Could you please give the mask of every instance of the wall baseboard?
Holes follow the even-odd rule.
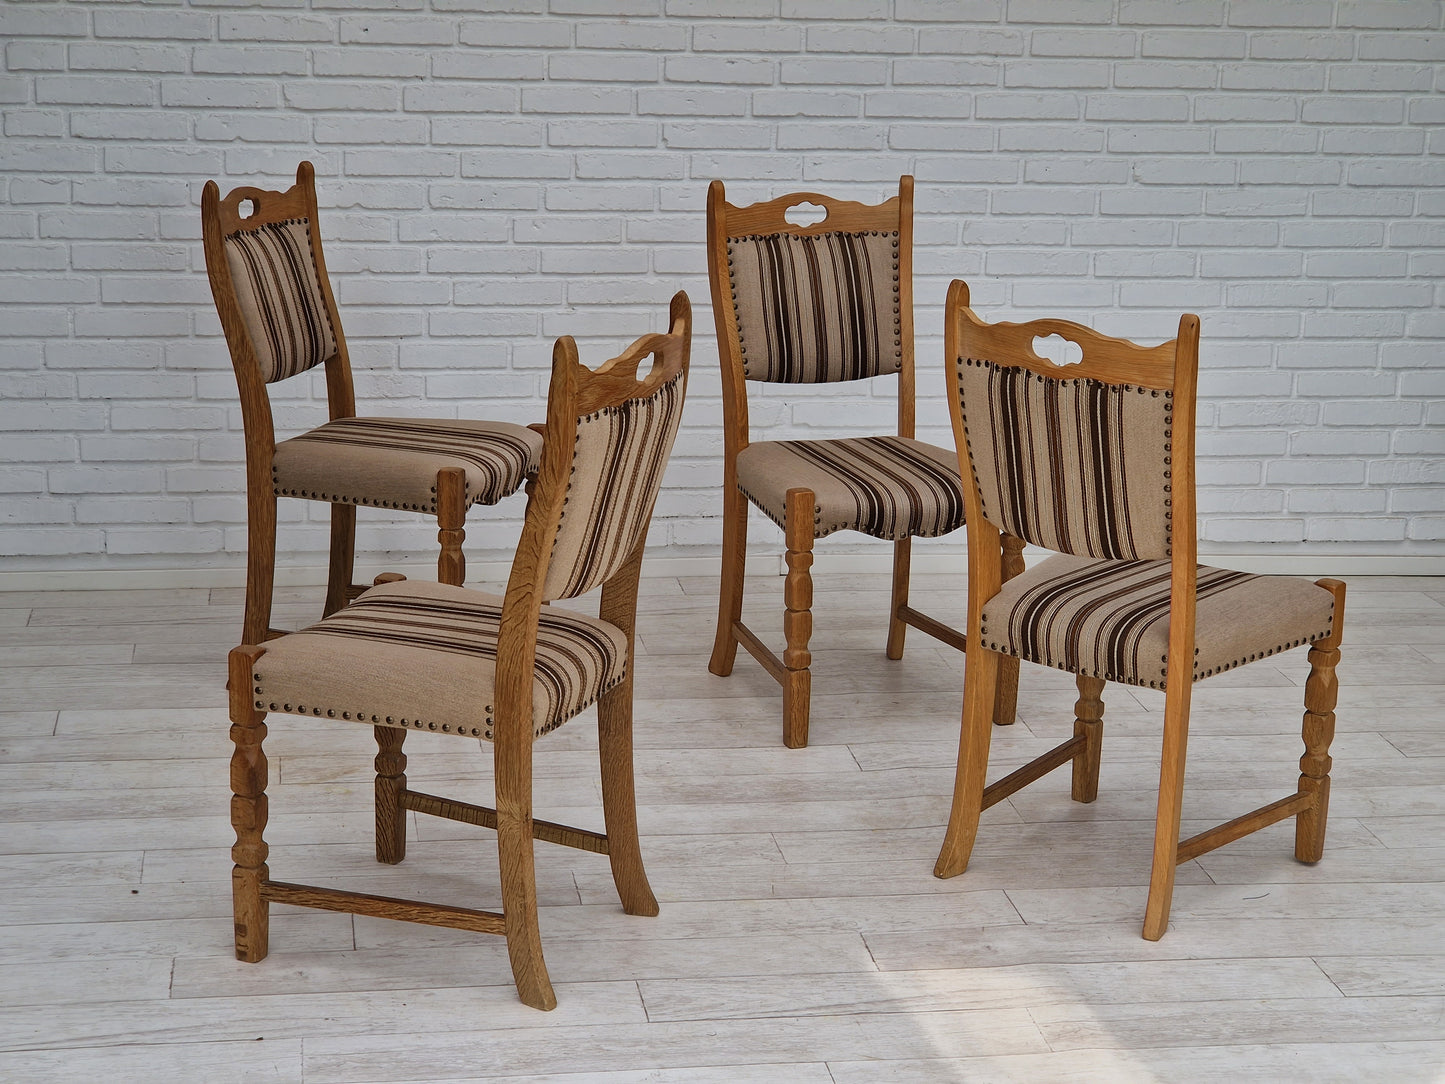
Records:
[[[1252,552],[1200,553],[1202,563],[1254,573],[1311,576],[1445,576],[1445,554],[1275,554]],[[13,591],[234,588],[244,586],[244,568],[210,569],[78,570],[0,571],[0,592]],[[891,549],[879,545],[874,552],[815,552],[813,570],[816,575],[888,575],[891,571]],[[643,564],[643,577],[717,577],[719,561],[717,555],[663,553],[649,554]],[[964,573],[967,554],[960,548],[931,552],[916,546],[911,567],[917,573]],[[435,566],[431,561],[359,563],[358,582],[365,582],[381,571],[401,571],[420,579],[433,579]],[[283,566],[277,570],[277,587],[322,586],[327,573],[324,566]],[[511,563],[501,560],[477,560],[468,562],[468,582],[505,582]],[[785,569],[781,553],[753,553],[747,558],[748,575],[784,575]],[[1030,550],[1024,556],[1031,561],[1044,555]]]

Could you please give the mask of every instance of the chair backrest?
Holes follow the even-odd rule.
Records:
[[[244,186],[221,196],[215,181],[206,182],[202,198],[203,239],[209,281],[238,377],[245,384],[255,375],[265,384],[283,380],[337,357],[346,361],[345,342],[326,270],[319,231],[313,166],[304,160],[298,167],[296,184],[283,193]]]
[[[671,301],[668,333],[644,336],[595,371],[580,365],[575,341],[568,335],[555,343],[543,452],[509,589],[527,580],[540,582],[540,600],[573,598],[609,581],[643,546],[664,471],[678,430],[685,395],[691,339],[691,309],[686,293],[679,292]],[[530,572],[523,567],[522,554],[530,551],[542,567]],[[648,372],[639,372],[643,359],[654,359]]]
[[[956,280],[950,288],[946,313],[946,354],[950,370],[950,401],[966,487],[970,528],[977,517],[1031,544],[1059,552],[1102,559],[1162,559],[1179,555],[1192,565],[1195,551],[1193,451],[1199,321],[1195,315],[1182,316],[1177,338],[1154,347],[1142,347],[1065,320],[1047,319],[1021,323],[984,323],[969,309],[967,285]],[[1077,363],[1057,364],[1036,351],[1038,340],[1072,342],[1082,354]]]
[[[707,206],[709,269],[720,350],[743,379],[790,383],[843,381],[912,371],[912,177],[902,177],[898,195],[875,207],[812,193],[794,193],[742,208],[727,203],[721,181],[710,184]],[[823,219],[805,226],[788,222],[787,212],[803,203],[824,210]]]

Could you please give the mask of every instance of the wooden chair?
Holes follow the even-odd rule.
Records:
[[[947,297],[946,335],[951,411],[966,489],[968,528],[968,642],[960,750],[950,820],[934,873],[949,878],[966,869],[982,811],[1064,763],[1072,763],[1072,799],[1091,803],[1097,794],[1105,681],[1164,689],[1166,701],[1153,866],[1142,936],[1157,941],[1167,929],[1176,866],[1283,818],[1296,817],[1295,858],[1315,863],[1323,854],[1345,585],[1338,580],[1253,575],[1197,565],[1194,436],[1199,320],[1185,314],[1176,339],[1148,349],[1063,320],[986,324],[969,309],[967,285],[955,280]],[[1192,682],[1304,644],[1310,644],[1300,777],[1294,794],[1180,842],[1179,834]],[[1073,738],[997,782],[985,786],[990,733],[988,714],[1001,661],[1018,658],[1075,672],[1079,691]],[[997,555],[1001,530],[1055,553],[1004,584]],[[1083,360],[1059,366],[1036,353],[1036,341],[1055,336],[1080,347]]]
[[[570,336],[556,342],[541,461],[505,596],[386,576],[349,606],[296,633],[234,649],[230,655],[232,821],[235,832],[233,884],[237,957],[254,963],[268,955],[268,905],[276,902],[504,934],[519,995],[526,1004],[548,1010],[556,1005],[540,946],[532,842],[534,838],[608,855],[623,908],[629,914],[654,915],[659,910],[643,869],[636,827],[631,738],[634,624],[642,551],[662,473],[678,427],[685,392],[691,325],[688,298],[681,292],[672,299],[669,334],[647,335],[593,373],[580,365]],[[262,747],[268,711],[374,725],[382,747],[376,759],[377,861],[395,863],[405,856],[405,812],[410,810],[497,829],[503,910],[495,912],[409,901],[272,880],[267,865],[267,762]],[[605,834],[538,820],[532,817],[532,742],[595,702],[598,706]],[[407,730],[491,740],[495,764],[495,810],[409,789],[401,746]],[[601,586],[599,618],[547,602],[579,596]],[[656,358],[649,372],[638,374],[647,356]]]
[[[466,570],[462,550],[466,510],[474,504],[493,504],[516,491],[536,468],[540,437],[522,425],[490,421],[357,417],[349,356],[322,251],[313,166],[304,160],[298,167],[296,184],[283,193],[242,186],[222,197],[215,181],[207,181],[202,194],[203,241],[209,281],[238,381],[246,446],[248,510],[248,560],[243,642],[258,643],[279,631],[270,629],[278,496],[326,502],[331,505],[331,548],[325,614],[335,612],[366,588],[352,584],[357,506],[409,511],[437,517],[440,546],[438,580],[460,586]],[[317,365],[325,367],[330,420],[310,431],[277,443],[267,385],[302,374]]]
[[[722,677],[731,673],[740,642],[783,687],[783,738],[788,748],[807,746],[811,684],[812,566],[814,541],[840,530],[856,531],[895,543],[887,651],[888,658],[901,659],[907,625],[962,650],[962,634],[908,605],[911,538],[943,536],[964,524],[963,496],[954,452],[916,440],[912,294],[913,177],[902,176],[897,195],[874,207],[813,193],[794,193],[742,208],[729,204],[720,180],[709,187],[707,210],[708,267],[723,377],[724,433],[724,513],[722,570],[718,622],[709,671]],[[897,380],[897,435],[773,441],[750,441],[746,382],[803,383],[842,382],[877,377]],[[741,619],[749,500],[785,531],[784,628],[786,647],[780,659]],[[802,203],[823,209],[822,220],[802,227],[788,221],[787,212]],[[998,715],[1000,722],[1013,721],[1012,683],[1003,682]],[[1010,541],[1009,568],[1021,567],[1020,546]]]

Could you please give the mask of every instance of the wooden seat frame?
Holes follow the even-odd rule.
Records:
[[[811,489],[796,487],[787,489],[785,518],[784,651],[779,657],[742,619],[749,499],[738,486],[736,458],[750,443],[747,393],[741,341],[731,293],[728,238],[777,232],[805,238],[831,232],[898,231],[898,273],[901,363],[897,376],[897,436],[915,437],[915,389],[912,272],[914,178],[901,176],[897,195],[876,206],[801,191],[740,208],[727,202],[722,181],[711,181],[707,202],[708,269],[722,372],[724,423],[723,537],[719,614],[709,670],[718,677],[731,674],[740,643],[783,688],[783,744],[794,749],[808,744],[811,690],[812,578],[815,495]],[[909,605],[911,536],[893,542],[893,563],[886,654],[892,660],[902,659],[906,631],[909,625],[962,652],[967,645],[963,633]],[[1016,709],[1017,667],[1005,665],[995,715],[998,723],[1013,723]],[[827,216],[812,225],[800,226],[787,221],[787,212],[802,203],[823,207]],[[1009,576],[1023,570],[1022,543],[1006,535],[1001,543]]]
[[[1142,936],[1157,941],[1167,930],[1177,866],[1287,817],[1296,817],[1295,858],[1309,864],[1322,858],[1328,807],[1331,759],[1327,752],[1334,733],[1339,647],[1343,632],[1345,583],[1330,578],[1315,581],[1335,597],[1331,634],[1311,644],[1302,731],[1304,747],[1296,793],[1184,840],[1179,839],[1195,644],[1197,553],[1194,447],[1199,318],[1188,313],[1181,318],[1177,338],[1148,349],[1068,321],[1048,319],[1021,324],[985,324],[970,310],[967,284],[955,279],[949,290],[946,312],[946,355],[950,368],[961,356],[1020,366],[1048,378],[1085,379],[1173,391],[1170,616],[1165,710],[1153,862]],[[945,879],[966,870],[982,812],[1063,764],[1072,764],[1072,800],[1087,803],[1097,798],[1103,724],[1103,679],[1079,675],[1073,737],[998,781],[985,786],[990,739],[989,712],[1004,664],[1019,660],[988,649],[979,633],[984,605],[1000,591],[1004,578],[998,555],[999,527],[986,519],[968,455],[960,398],[950,382],[950,405],[965,485],[968,538],[968,642],[960,744],[949,822],[934,874]],[[1083,360],[1067,366],[1058,366],[1034,353],[1034,338],[1058,335],[1083,347]]]
[[[210,286],[238,381],[246,451],[248,546],[243,642],[256,643],[283,632],[270,627],[275,571],[277,500],[271,473],[277,438],[266,384],[242,315],[225,252],[225,238],[236,231],[303,217],[310,223],[311,250],[321,294],[335,338],[336,350],[324,363],[329,416],[331,420],[356,417],[355,393],[347,344],[326,267],[320,233],[314,169],[309,161],[299,163],[295,185],[283,193],[243,185],[222,196],[215,181],[207,181],[202,194],[203,245]],[[461,586],[465,577],[464,526],[467,508],[466,475],[461,467],[444,467],[436,473],[436,514],[439,542],[438,581]],[[330,501],[330,557],[324,614],[334,613],[367,588],[354,582],[356,505]],[[242,206],[251,205],[253,214],[242,216]]]
[[[233,885],[237,958],[256,963],[268,954],[268,905],[275,902],[505,935],[518,994],[524,1003],[545,1010],[557,1005],[542,953],[537,911],[533,838],[608,856],[625,913],[652,916],[659,911],[643,867],[637,830],[632,729],[635,617],[646,524],[631,555],[601,587],[599,617],[623,631],[627,644],[626,677],[597,700],[605,834],[536,819],[532,816],[533,674],[543,587],[568,488],[578,418],[644,396],[687,369],[692,317],[686,295],[672,298],[668,333],[645,336],[595,371],[582,367],[571,336],[556,341],[541,467],[531,486],[525,522],[504,598],[498,641],[493,738],[496,808],[478,806],[409,789],[401,746],[406,730],[376,726],[376,860],[395,864],[405,857],[405,817],[409,810],[497,830],[503,910],[497,912],[426,903],[272,880],[267,863],[267,761],[261,745],[268,728],[250,693],[253,662],[267,651],[264,644],[241,645],[230,653],[232,823],[235,830]],[[654,356],[652,371],[639,375],[640,361]],[[405,578],[389,573],[378,581]]]

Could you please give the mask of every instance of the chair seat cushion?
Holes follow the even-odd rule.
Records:
[[[964,505],[957,455],[952,451],[911,439],[892,436],[858,438],[761,442],[748,445],[737,456],[737,477],[740,490],[779,526],[785,526],[786,492],[792,488],[809,488],[815,496],[814,538],[820,538],[839,530],[855,530],[881,539],[896,540],[912,536],[935,537],[949,533],[964,525]]]
[[[1169,561],[1110,561],[1055,554],[1004,584],[1001,591],[982,608],[982,641],[988,648],[1035,662],[1110,681],[1163,689],[1166,680],[1171,568]],[[1332,628],[1334,601],[1331,592],[1304,578],[1254,575],[1200,565],[1197,572],[1196,631],[1192,679],[1196,680],[1326,637]]]
[[[438,583],[405,581],[374,586],[346,608],[305,629],[267,642],[253,669],[254,704],[259,709],[489,739],[493,736],[497,647],[502,597]],[[592,704],[625,677],[627,646],[625,633],[609,623],[561,607],[543,606],[541,613],[533,681],[532,716],[534,736],[550,731]]]
[[[467,472],[467,504],[493,504],[519,489],[527,477],[535,472],[542,443],[539,433],[512,423],[464,420],[353,417],[337,419],[277,445],[273,462],[273,478],[276,495],[436,514],[436,472],[443,467],[460,466]]]

